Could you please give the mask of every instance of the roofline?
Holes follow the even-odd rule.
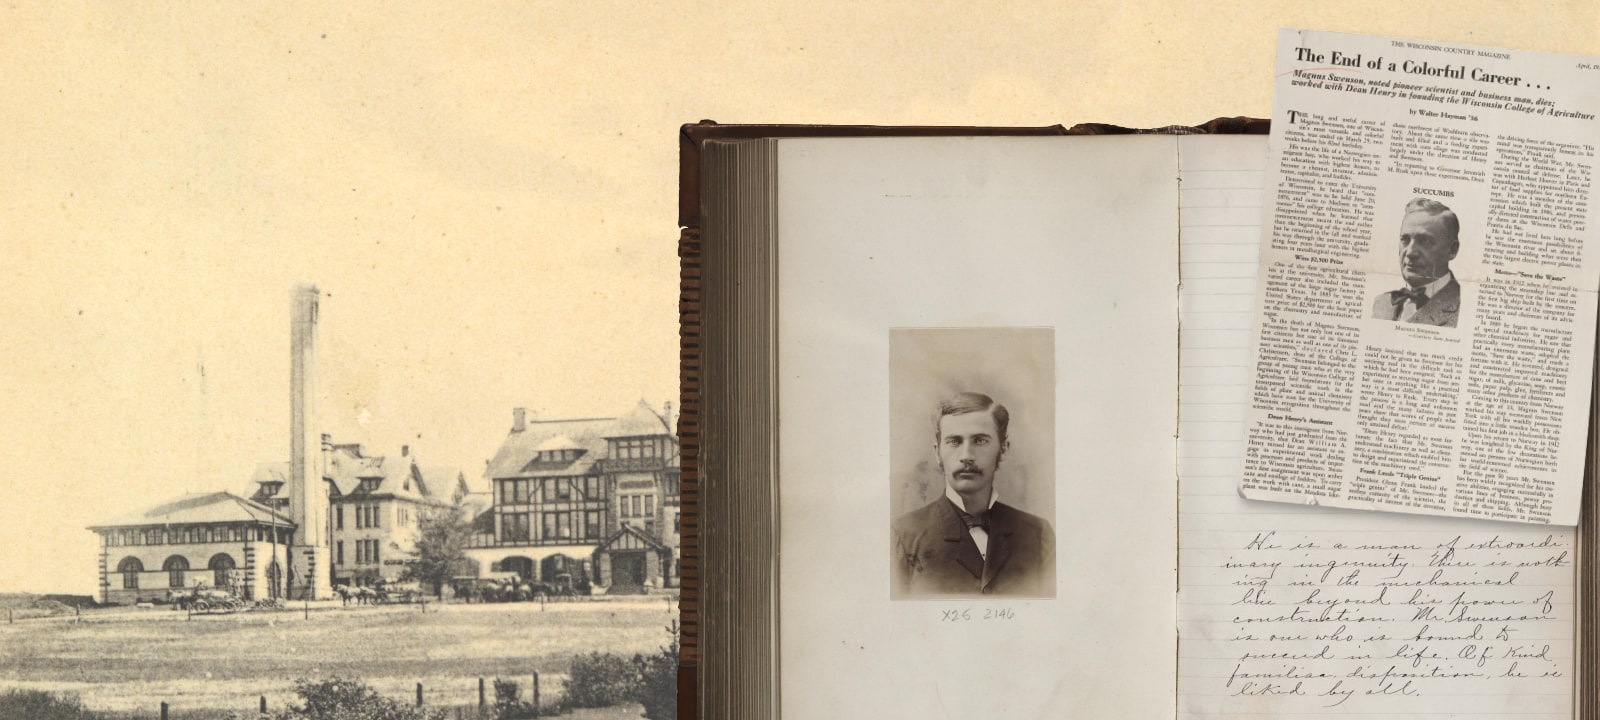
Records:
[[[357,494],[343,495],[337,498],[330,498],[330,502],[349,503],[387,499],[402,500],[425,504],[435,504],[448,507],[453,505],[447,501],[428,498],[419,498],[391,493],[376,493],[374,494]]]
[[[253,518],[244,520],[193,522],[157,522],[137,524],[107,525],[96,525],[86,526],[87,530],[95,531],[123,529],[163,528],[178,525],[221,525],[256,524],[277,527],[298,528],[297,524],[288,518],[275,517],[270,519]]]

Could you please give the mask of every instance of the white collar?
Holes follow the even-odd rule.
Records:
[[[1426,298],[1431,300],[1447,285],[1453,280],[1453,273],[1448,271],[1445,275],[1438,278],[1424,285],[1422,289]]]
[[[945,488],[945,495],[959,510],[966,511],[963,498],[947,484]],[[996,488],[991,487],[990,497],[986,510],[991,509],[997,503],[998,497],[998,492]]]

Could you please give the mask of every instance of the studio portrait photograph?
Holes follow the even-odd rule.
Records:
[[[985,597],[1047,598],[1055,596],[1054,473],[1054,333],[1052,328],[898,328],[890,330],[891,598],[897,600]]]

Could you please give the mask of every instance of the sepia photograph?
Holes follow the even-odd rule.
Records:
[[[1398,231],[1398,272],[1405,286],[1379,294],[1373,302],[1372,315],[1373,319],[1454,328],[1457,324],[1461,301],[1461,287],[1449,265],[1459,255],[1461,228],[1457,215],[1448,205],[1430,197],[1416,196],[1405,205]]]
[[[937,599],[966,596],[1049,598],[1055,595],[1054,481],[1055,360],[1053,328],[892,328],[889,345],[892,526],[891,555],[891,595],[893,599]]]

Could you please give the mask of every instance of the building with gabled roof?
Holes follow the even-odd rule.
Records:
[[[468,553],[484,572],[514,572],[534,582],[594,584],[616,592],[639,592],[648,587],[676,586],[678,573],[677,546],[679,473],[678,444],[668,410],[660,413],[641,400],[629,413],[618,417],[547,420],[532,419],[524,408],[514,408],[512,427],[486,469],[493,503],[474,518],[475,533]]]
[[[333,585],[371,585],[379,580],[392,581],[400,579],[414,554],[421,516],[431,510],[452,507],[453,496],[466,487],[464,474],[453,468],[418,464],[409,446],[402,446],[398,457],[369,455],[362,444],[334,444],[329,435],[323,435],[321,466],[329,503],[330,559]],[[260,464],[253,476],[255,489],[252,500],[271,507],[287,507],[284,479],[289,463]]]
[[[228,588],[244,599],[278,597],[282,594],[288,546],[297,527],[286,512],[225,491],[187,495],[89,527],[101,536],[99,568],[101,598],[105,603],[126,604],[162,600],[199,585]]]

